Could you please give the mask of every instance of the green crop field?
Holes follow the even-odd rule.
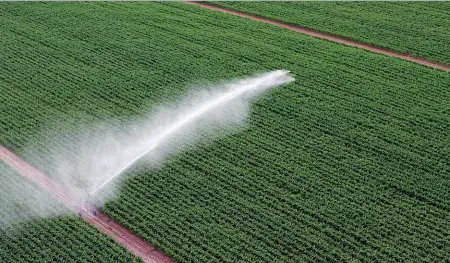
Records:
[[[441,62],[450,65],[450,36],[449,32],[450,26],[450,2],[323,2],[247,2],[222,2],[213,4],[253,14],[282,21],[292,24],[314,29],[323,32],[348,38],[382,47]]]
[[[119,246],[110,238],[99,232],[77,217],[64,212],[64,208],[42,192],[40,188],[14,172],[0,161],[0,262],[7,262],[125,262],[142,262],[124,248]],[[64,215],[41,218],[42,215],[62,214]]]
[[[181,3],[1,3],[0,11],[0,143],[35,162],[27,154],[29,149],[44,152],[55,148],[45,137],[58,131],[62,122],[67,129],[92,128],[99,122],[124,124],[147,115],[153,107],[179,99],[194,83],[225,80],[276,69],[291,70],[297,80],[286,87],[270,90],[253,103],[248,123],[242,131],[173,155],[159,168],[151,168],[144,161],[129,171],[117,196],[102,208],[106,213],[180,262],[428,262],[449,260],[450,251],[450,103],[450,74],[405,61],[310,37],[273,26]],[[93,230],[78,221],[63,217],[42,226],[74,224],[86,233]]]

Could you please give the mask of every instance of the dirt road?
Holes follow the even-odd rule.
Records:
[[[119,224],[106,215],[98,211],[93,214],[93,211],[88,211],[85,209],[80,210],[74,202],[75,198],[70,195],[70,192],[57,184],[50,178],[27,163],[11,151],[0,145],[0,159],[16,170],[22,175],[34,181],[54,196],[59,201],[75,212],[81,212],[82,217],[88,222],[102,232],[107,234],[113,238],[118,243],[123,245],[134,254],[142,258],[145,262],[152,263],[170,263],[174,262],[173,260],[158,250],[138,236],[134,234],[129,230]]]
[[[428,67],[439,69],[445,71],[450,72],[450,66],[435,62],[422,58],[400,53],[390,50],[373,46],[368,44],[363,43],[337,36],[331,35],[332,34],[323,33],[310,29],[299,26],[290,25],[290,24],[254,15],[252,15],[239,11],[221,7],[202,2],[196,2],[186,1],[184,3],[198,6],[212,10],[214,10],[242,17],[278,26],[297,32],[305,34],[311,36],[355,47],[390,56],[413,62],[424,65]]]

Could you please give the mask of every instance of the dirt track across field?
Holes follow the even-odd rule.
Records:
[[[422,58],[404,54],[337,36],[317,31],[299,26],[295,26],[287,23],[249,14],[239,11],[221,7],[202,2],[197,2],[185,1],[185,3],[250,19],[274,25],[311,36],[355,47],[417,63],[429,67],[445,71],[450,73],[450,66],[435,62]],[[94,212],[83,209],[81,215],[85,220],[102,232],[107,234],[113,238],[116,242],[123,245],[134,254],[142,258],[145,262],[158,263],[171,263],[175,261],[155,248],[144,240],[116,222],[106,215],[98,211]],[[54,196],[58,200],[75,212],[79,212],[80,208],[73,202],[74,198],[70,194],[70,192],[57,184],[50,178],[27,163],[11,151],[0,145],[0,159],[16,170],[22,175],[34,181]]]
[[[142,258],[145,262],[152,263],[170,263],[174,262],[173,260],[158,250],[138,236],[134,234],[129,230],[119,224],[106,215],[98,211],[88,211],[79,207],[73,202],[74,198],[70,196],[70,192],[52,181],[52,179],[42,173],[27,163],[11,151],[0,145],[0,159],[16,170],[22,175],[37,183],[70,209],[77,213],[81,211],[81,216],[88,222],[102,232],[107,234],[113,238],[118,243],[123,245],[134,254]]]
[[[186,4],[189,4],[234,15],[278,26],[297,32],[327,40],[371,51],[371,52],[378,53],[402,59],[424,65],[428,67],[439,69],[445,71],[450,72],[450,66],[435,62],[422,58],[396,52],[388,49],[372,46],[372,45],[359,42],[349,39],[321,32],[295,25],[295,26],[284,22],[266,18],[255,15],[247,14],[247,13],[218,6],[202,2],[197,2],[185,1]]]

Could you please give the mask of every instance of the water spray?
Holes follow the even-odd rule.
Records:
[[[277,70],[242,81],[230,84],[227,91],[212,99],[203,103],[196,105],[190,110],[182,115],[181,118],[176,118],[175,122],[168,125],[161,130],[161,132],[143,144],[147,146],[136,153],[132,160],[119,169],[97,187],[88,195],[88,199],[95,195],[100,190],[106,186],[117,177],[139,160],[155,149],[156,149],[159,144],[169,137],[189,124],[195,121],[206,114],[216,109],[224,106],[228,103],[248,93],[267,90],[266,89],[286,84],[295,80],[286,70]]]
[[[147,154],[151,151],[157,147],[158,143],[157,142],[153,144],[149,147],[150,148],[145,149],[142,153],[138,154],[136,158],[135,158],[127,165],[118,171],[110,177],[99,186],[92,191],[88,196],[88,198],[89,198],[94,195],[97,191],[101,189],[114,179],[116,177],[126,170],[136,162]]]
[[[233,112],[235,104],[231,103],[241,98],[249,98],[267,89],[290,83],[295,79],[285,70],[277,70],[239,81],[232,82],[222,86],[225,88],[218,91],[214,90],[206,99],[204,98],[193,106],[183,109],[171,117],[175,117],[172,122],[162,126],[156,133],[137,143],[132,143],[124,150],[128,153],[126,158],[114,155],[109,155],[112,159],[123,160],[123,162],[112,170],[109,177],[96,186],[93,190],[88,192],[87,198],[84,198],[85,206],[89,211],[90,199],[102,189],[108,185],[116,178],[138,161],[145,156],[156,149],[162,144],[167,141],[178,132],[184,132],[179,136],[184,136],[191,124],[195,127],[194,123],[203,117],[214,116],[210,115],[217,110],[227,109],[226,113],[234,119],[237,117],[228,113]],[[225,122],[220,118],[212,119],[219,123]],[[243,103],[248,103],[246,99]],[[230,112],[226,107],[230,107]]]

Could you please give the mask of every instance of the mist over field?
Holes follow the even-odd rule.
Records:
[[[19,228],[25,224],[30,220],[42,217],[50,217],[59,215],[69,213],[69,210],[63,208],[63,206],[55,199],[48,193],[34,182],[22,176],[2,162],[0,160],[0,231],[5,229],[4,233],[8,233],[7,229],[15,229]]]
[[[113,196],[121,179],[134,164],[141,161],[154,166],[163,164],[164,157],[192,146],[197,142],[207,143],[232,132],[243,125],[248,117],[252,100],[270,88],[290,83],[294,80],[288,71],[278,70],[250,77],[224,82],[220,84],[194,88],[183,98],[171,104],[153,109],[146,118],[131,120],[128,125],[124,126],[108,123],[75,131],[60,132],[67,130],[63,127],[56,127],[61,131],[55,132],[50,132],[46,139],[58,147],[47,152],[41,152],[31,149],[26,157],[27,160],[38,160],[37,167],[48,173],[60,184],[70,191],[73,196],[72,205],[77,206],[86,206],[86,202],[102,205],[105,201]],[[64,126],[63,121],[60,125]]]
[[[0,68],[0,163],[7,171],[0,170],[0,262],[154,262],[157,258],[161,262],[445,262],[450,256],[450,106],[450,33],[450,2],[400,3],[245,3],[158,2],[36,3],[17,2],[0,6]],[[262,73],[275,69],[287,69],[295,74],[296,81],[281,88],[270,88],[293,80],[284,70]]]

